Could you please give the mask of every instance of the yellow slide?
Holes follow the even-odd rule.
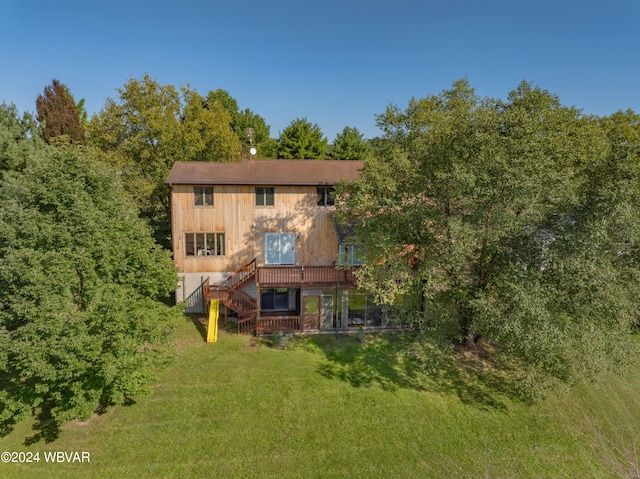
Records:
[[[211,299],[209,306],[209,317],[207,331],[207,343],[217,342],[218,332],[219,308],[219,299]]]

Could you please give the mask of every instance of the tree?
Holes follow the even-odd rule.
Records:
[[[243,144],[246,147],[250,145],[255,145],[258,151],[258,155],[262,158],[275,158],[277,155],[277,141],[270,137],[270,127],[262,117],[256,114],[248,108],[238,113],[236,120],[235,130]],[[249,138],[247,132],[248,127],[253,129],[253,139]]]
[[[78,113],[80,124],[83,130],[86,130],[88,119],[88,114],[85,105],[85,99],[81,98],[77,103],[67,86],[65,86],[65,90],[67,94],[72,100],[75,105],[76,109]]]
[[[563,106],[557,97],[524,81],[506,100],[480,99],[465,79],[441,94],[411,101],[404,111],[393,105],[377,119],[385,137],[377,143],[360,179],[339,189],[339,217],[355,226],[354,242],[367,245],[367,263],[358,274],[361,285],[375,293],[379,302],[391,303],[397,293],[422,295],[421,312],[417,301],[412,308],[424,324],[448,334],[452,340],[472,347],[487,339],[497,346],[498,353],[521,366],[526,375],[520,383],[524,388],[545,382],[538,379],[570,381],[625,362],[633,352],[627,333],[638,312],[630,298],[637,297],[637,286],[628,282],[637,275],[637,266],[630,263],[622,270],[616,266],[623,260],[604,233],[611,226],[605,200],[595,208],[593,170],[606,159],[609,146],[596,120],[581,114],[577,109]],[[637,246],[637,213],[624,240]]]
[[[363,136],[357,128],[345,127],[341,133],[338,133],[335,140],[330,154],[332,158],[339,160],[364,160],[368,151],[367,143],[364,141]]]
[[[152,181],[162,178],[176,160],[180,158],[180,133],[181,101],[179,92],[171,85],[161,85],[147,74],[140,80],[131,78],[122,89],[117,89],[118,99],[107,98],[103,109],[91,118],[89,125],[89,139],[91,144],[106,152],[114,152],[120,155],[129,171],[134,171],[141,176]]]
[[[236,99],[231,96],[229,92],[223,89],[218,89],[214,91],[211,91],[207,94],[206,103],[209,107],[215,103],[219,104],[222,108],[228,114],[230,119],[229,123],[232,128],[236,131],[235,125],[237,116],[239,112],[239,107]]]
[[[183,88],[184,105],[181,123],[182,136],[181,145],[182,156],[188,161],[234,161],[238,156],[240,147],[237,134],[228,126],[232,116],[217,102],[207,102],[197,92]]]
[[[327,143],[327,139],[323,137],[320,127],[316,124],[312,124],[305,118],[300,119],[298,118],[289,123],[281,133],[278,142],[278,154],[279,158],[294,159],[321,159],[326,155]]]
[[[187,87],[183,88],[181,94],[173,85],[161,85],[147,74],[141,79],[131,78],[118,93],[118,99],[107,99],[104,108],[92,118],[88,126],[90,144],[112,155],[113,163],[124,173],[126,189],[139,206],[142,215],[153,228],[156,239],[164,245],[170,248],[169,199],[167,186],[164,182],[175,161],[231,161],[238,158],[240,147],[238,139],[231,128],[229,115],[215,102],[210,105],[196,92]]]
[[[26,112],[20,115],[15,105],[3,103],[0,106],[0,181],[12,174],[21,170],[24,166],[28,157],[37,148],[41,146],[40,132],[36,123],[32,115]]]
[[[81,121],[79,111],[73,98],[70,94],[68,88],[57,79],[53,79],[51,85],[45,87],[43,95],[39,95],[36,101],[37,117],[38,122],[42,123],[41,133],[43,140],[48,143],[54,138],[65,135],[73,142],[78,143],[85,143],[85,133]]]
[[[5,426],[37,411],[42,419],[50,416],[57,425],[74,418],[86,419],[100,405],[121,404],[133,395],[143,392],[160,358],[157,346],[167,337],[172,310],[158,301],[175,288],[177,277],[170,255],[153,242],[150,233],[125,195],[118,174],[94,158],[88,150],[75,147],[46,147],[31,155],[23,172],[5,182],[0,190],[0,420]]]
[[[243,152],[246,156],[249,145],[256,146],[261,158],[275,158],[277,154],[277,143],[274,139],[270,138],[270,127],[262,117],[256,114],[248,108],[241,111],[235,98],[230,95],[228,91],[220,89],[207,93],[206,104],[210,106],[216,104],[220,105],[230,116],[230,125],[235,132],[244,148]],[[253,128],[253,137],[251,140],[246,132],[248,128]]]

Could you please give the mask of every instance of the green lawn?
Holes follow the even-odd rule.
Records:
[[[64,426],[57,441],[24,445],[35,433],[29,423],[20,423],[11,434],[0,439],[0,451],[40,451],[39,464],[0,464],[1,478],[160,478],[165,477],[206,478],[329,478],[333,477],[366,478],[487,478],[618,478],[606,461],[607,449],[596,430],[604,430],[609,438],[624,446],[627,428],[640,433],[640,401],[635,400],[640,386],[640,368],[623,379],[610,378],[594,386],[581,386],[530,406],[493,391],[488,385],[498,377],[480,376],[442,361],[424,373],[395,353],[400,348],[410,347],[412,339],[391,335],[368,337],[367,344],[361,345],[356,337],[316,337],[290,343],[287,350],[274,349],[253,338],[222,333],[217,344],[206,344],[190,320],[180,320],[174,335],[177,359],[161,376],[152,393],[127,406],[113,408],[83,424],[72,423]],[[54,464],[44,462],[44,451],[90,452],[90,463]]]

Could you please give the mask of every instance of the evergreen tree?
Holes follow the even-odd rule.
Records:
[[[248,108],[237,114],[236,121],[235,130],[246,149],[250,145],[256,146],[259,158],[275,158],[277,154],[277,142],[270,137],[270,127],[262,117],[256,114]],[[249,138],[247,132],[248,127],[253,129],[253,139]]]
[[[342,160],[364,160],[368,152],[368,148],[367,144],[363,138],[363,134],[361,134],[357,128],[345,127],[342,132],[337,134],[336,138],[330,153],[330,156],[335,159]]]
[[[43,95],[39,95],[36,101],[37,119],[41,124],[41,134],[44,141],[50,143],[52,139],[64,135],[68,137],[72,142],[81,144],[85,142],[85,134],[77,106],[67,87],[54,78],[51,85],[45,87]]]
[[[16,172],[20,171],[24,166],[28,157],[42,144],[38,127],[32,115],[25,112],[21,117],[15,105],[3,103],[0,106],[0,180],[12,175]]]
[[[322,159],[326,156],[327,144],[327,140],[323,135],[320,128],[317,124],[312,124],[305,118],[300,119],[296,119],[289,123],[281,133],[278,142],[278,157],[286,159]]]

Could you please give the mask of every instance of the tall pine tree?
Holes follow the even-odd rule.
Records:
[[[41,124],[41,134],[44,141],[50,143],[52,139],[64,135],[68,136],[71,141],[75,143],[85,143],[85,134],[80,117],[73,98],[69,93],[68,88],[57,79],[53,79],[51,85],[45,87],[43,95],[39,95],[36,101],[37,119]]]

